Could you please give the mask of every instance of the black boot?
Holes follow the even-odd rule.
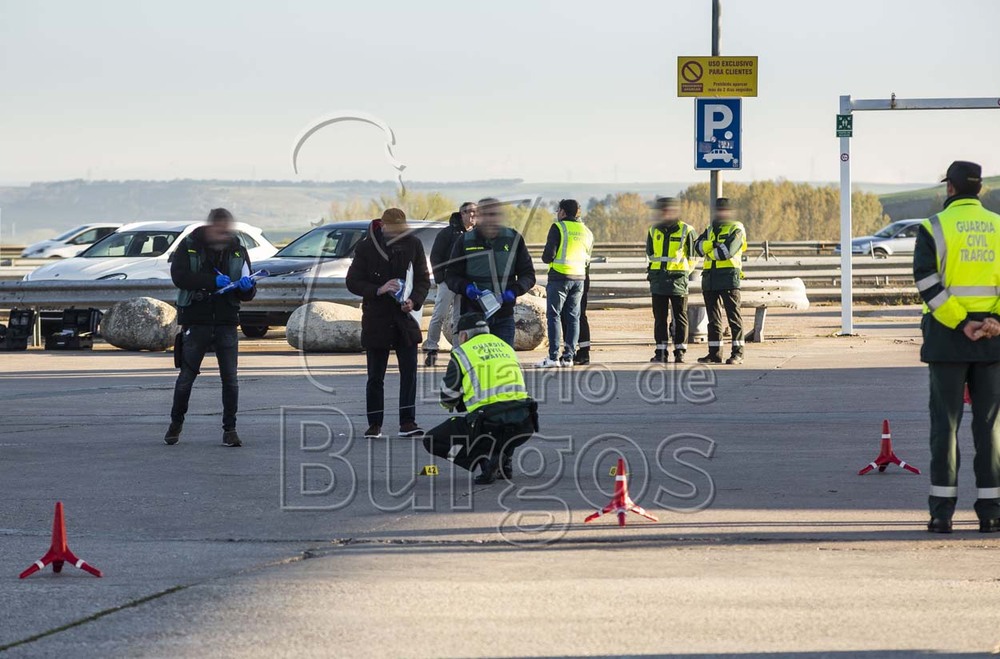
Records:
[[[952,519],[936,518],[932,517],[927,526],[927,530],[932,533],[948,534],[952,533]]]
[[[1000,532],[1000,518],[993,518],[995,519],[980,520],[979,529],[979,533],[993,533]]]
[[[228,447],[241,447],[242,445],[240,438],[236,430],[230,430],[224,431],[223,440],[223,444]]]
[[[652,363],[667,363],[666,350],[660,349],[656,349],[653,357],[649,361]]]
[[[743,355],[734,353],[731,357],[726,360],[726,364],[731,365],[735,365],[742,364],[744,360]]]
[[[505,452],[502,457],[499,470],[500,476],[507,480],[511,480],[513,477],[513,472],[512,455]]]
[[[697,359],[697,362],[703,364],[720,364],[724,362],[721,357],[717,351],[710,351],[709,354],[704,357]]]
[[[573,361],[574,365],[590,365],[589,349],[584,349],[577,352],[574,356]]]
[[[674,359],[675,363],[684,363],[684,359],[685,351],[681,350],[674,350]]]
[[[183,425],[182,423],[171,422],[167,432],[164,437],[164,440],[167,445],[175,445],[179,440]]]
[[[482,459],[479,464],[481,473],[472,480],[476,485],[492,484],[501,476],[500,471],[499,462],[494,459]]]
[[[437,354],[437,350],[428,350],[425,357],[424,364],[425,367],[432,367],[436,366]]]

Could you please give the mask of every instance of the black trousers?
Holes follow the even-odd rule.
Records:
[[[189,401],[194,382],[199,373],[204,356],[213,345],[218,363],[222,384],[223,430],[234,430],[236,426],[239,387],[237,373],[238,351],[237,326],[219,325],[193,325],[183,328],[182,362],[179,374],[175,384],[171,414],[171,420],[176,423],[183,423],[189,405]]]
[[[453,416],[426,433],[423,442],[426,450],[433,455],[447,459],[459,466],[470,471],[474,470],[479,462],[486,459],[497,459],[502,455],[512,456],[515,449],[529,440],[535,430],[529,419],[522,423],[497,425],[484,424],[477,428],[470,425],[469,416]]]
[[[384,420],[384,381],[390,353],[390,349],[366,349],[367,369],[366,400],[367,417],[369,424],[382,425]],[[415,421],[415,404],[417,381],[417,362],[418,346],[401,346],[395,349],[400,378],[399,405],[399,420],[401,425],[409,421]]]
[[[1000,406],[1000,363],[974,362],[934,362],[929,364],[930,398],[929,404],[931,425],[930,440],[931,457],[929,509],[932,517],[951,519],[956,505],[960,452],[956,437],[964,412],[964,387],[968,384],[972,410],[971,428],[975,453],[973,463],[977,492],[974,508],[980,520],[1000,518],[1000,428],[997,423]]]
[[[589,355],[591,338],[589,322],[587,315],[587,307],[588,295],[590,287],[590,276],[585,277],[583,293],[580,306],[579,330],[577,348],[577,355]],[[568,317],[561,317],[562,331],[564,337],[568,335]]]
[[[744,337],[743,324],[740,305],[741,301],[740,289],[730,289],[717,291],[703,291],[708,318],[708,345],[710,354],[717,354],[722,350],[723,324],[723,307],[730,327],[732,342],[732,355],[741,356],[744,351]]]
[[[687,296],[652,294],[652,307],[654,319],[654,338],[657,350],[668,350],[670,332],[669,313],[672,306],[673,312],[673,336],[675,352],[685,352],[687,348],[686,343],[688,332]]]

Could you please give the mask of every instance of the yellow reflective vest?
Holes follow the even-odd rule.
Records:
[[[682,221],[678,223],[679,229],[670,234],[669,240],[662,229],[657,226],[650,227],[649,233],[652,252],[649,256],[649,270],[661,270],[676,272],[687,272],[691,270],[691,265],[685,248],[687,236],[694,230],[691,226]]]
[[[452,357],[458,362],[462,376],[462,398],[468,412],[472,412],[482,407],[499,402],[523,400],[529,398],[520,364],[512,347],[498,337],[488,332],[473,337],[452,350]]]
[[[970,312],[1000,313],[1000,216],[985,209],[977,198],[956,199],[946,209],[924,221],[922,225],[933,238],[937,260],[937,272],[925,276],[916,282],[918,290],[925,291],[939,284],[943,289],[924,304],[924,313],[931,313],[938,322],[952,329],[956,328]]]
[[[704,261],[703,270],[730,269],[742,270],[742,255],[746,248],[746,231],[741,222],[732,222],[723,224],[717,227],[712,224],[707,231],[707,236],[703,244]],[[732,245],[732,251],[724,245],[728,240],[731,233],[738,229],[742,234],[742,239]]]
[[[593,233],[580,221],[572,221],[561,220],[554,223],[560,234],[560,242],[550,266],[550,271],[565,275],[583,277],[590,259],[593,245]]]

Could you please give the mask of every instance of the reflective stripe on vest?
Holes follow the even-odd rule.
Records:
[[[581,221],[569,221],[561,220],[554,223],[560,234],[560,243],[553,260],[550,264],[550,270],[565,275],[582,276],[586,275],[586,268],[592,250],[593,240],[592,232]]]
[[[956,200],[948,208],[924,221],[922,225],[933,237],[937,258],[938,272],[927,276],[916,282],[918,290],[923,291],[939,284],[945,289],[924,304],[924,313],[933,312],[936,318],[946,326],[954,327],[963,320],[967,312],[989,312],[995,309],[1000,295],[1000,270],[997,265],[997,255],[1000,250],[1000,217],[984,209],[977,200]]]
[[[717,230],[714,226],[709,228],[707,237],[703,243],[704,259],[703,268],[707,270],[712,269],[742,269],[742,254],[746,246],[746,233],[742,223],[734,222],[721,225]],[[736,240],[732,246],[732,250],[726,247],[725,243],[732,232],[738,228],[743,236]]]
[[[685,248],[688,235],[693,230],[691,226],[683,222],[678,222],[679,230],[672,232],[668,241],[667,236],[659,227],[651,227],[649,232],[653,251],[649,258],[649,270],[660,270],[686,272],[690,270],[690,264]],[[672,244],[676,242],[676,247]]]
[[[506,401],[523,400],[529,398],[520,364],[513,349],[504,341],[495,335],[487,333],[475,336],[457,347],[453,348],[452,354],[457,360],[462,372],[462,388],[463,398],[467,411],[471,412],[483,406]]]
[[[466,232],[462,237],[463,242],[462,259],[464,263],[466,277],[482,290],[491,290],[499,295],[503,293],[514,266],[514,258],[517,246],[517,241],[521,239],[514,231],[506,227],[502,227],[497,236],[487,242],[475,229]]]

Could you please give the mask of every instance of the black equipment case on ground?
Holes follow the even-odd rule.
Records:
[[[45,350],[92,350],[94,339],[102,314],[98,309],[78,309],[72,308],[63,310],[61,330],[45,336]]]
[[[35,311],[30,309],[11,309],[7,327],[0,325],[0,351],[18,351],[27,350],[28,343],[32,336]]]

